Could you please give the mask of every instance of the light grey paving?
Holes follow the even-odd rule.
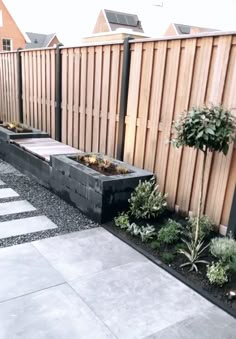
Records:
[[[19,195],[19,194],[10,188],[0,188],[0,199],[2,199],[14,197],[18,197]]]
[[[74,233],[56,237],[34,242],[32,243],[56,269],[63,275],[66,280],[70,280],[93,273],[99,272],[106,269],[126,264],[135,261],[148,261],[143,256],[122,242],[102,228],[93,229]]]
[[[155,333],[189,317],[197,315],[210,307],[210,303],[198,295],[164,271],[150,262],[135,262],[108,270],[70,282],[71,286],[105,323],[113,332],[118,338],[135,339],[144,337]]]
[[[145,339],[205,339],[235,339],[236,327],[236,322],[234,318],[225,313],[225,312],[214,306],[213,306],[203,312],[199,311],[199,315],[192,317],[186,319],[157,333],[147,337]]]
[[[16,246],[0,249],[0,297],[0,301],[9,300],[7,299],[13,298],[58,284],[59,284],[65,281],[58,272],[57,273],[30,243]]]
[[[62,285],[9,301],[0,304],[0,320],[1,318],[0,335],[0,339],[16,339],[20,338],[25,339],[67,339],[116,339],[110,331],[96,316],[80,298],[75,293],[67,284]]]
[[[1,179],[0,182],[0,186],[5,185],[5,184]]]
[[[36,210],[30,203],[25,200],[21,200],[19,201],[14,201],[10,202],[0,203],[0,216],[13,214],[17,213],[21,213],[25,212],[32,211]]]
[[[0,222],[0,238],[5,238],[13,236],[36,232],[44,230],[57,228],[57,227],[50,219],[45,216],[34,216],[36,217],[32,217],[26,218],[13,220],[2,222]]]

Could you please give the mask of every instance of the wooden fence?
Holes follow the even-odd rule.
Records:
[[[124,160],[139,167],[153,171],[157,176],[162,191],[168,193],[168,207],[186,212],[196,212],[199,189],[199,169],[202,159],[201,154],[191,149],[175,149],[169,142],[173,136],[172,122],[182,112],[193,106],[212,103],[217,104],[221,103],[236,113],[236,34],[230,33],[213,34],[154,40],[137,40],[129,42],[131,54],[127,112],[125,119]],[[123,59],[123,45],[120,41],[98,45],[67,48],[60,47],[61,63],[61,84],[62,142],[86,151],[101,152],[116,158]],[[56,49],[42,49],[20,51],[24,122],[32,126],[47,131],[55,138],[56,78]],[[204,202],[204,212],[218,224],[227,225],[236,181],[236,149],[232,145],[227,156],[216,154],[208,156],[207,163]],[[4,120],[14,120],[18,119],[17,80],[17,52],[0,53],[0,117]]]
[[[131,42],[131,64],[128,103],[126,122],[126,130],[124,160],[135,165],[152,171],[156,173],[162,191],[168,193],[168,203],[171,208],[176,208],[182,211],[191,211],[196,213],[200,185],[199,174],[199,169],[202,159],[201,153],[189,148],[175,149],[169,142],[173,136],[172,121],[176,119],[180,113],[194,106],[205,104],[222,104],[236,112],[236,35],[224,35],[220,36],[191,37],[193,38]],[[204,212],[217,223],[227,225],[236,179],[236,150],[231,145],[227,158],[219,154],[209,155],[207,161],[204,201]]]

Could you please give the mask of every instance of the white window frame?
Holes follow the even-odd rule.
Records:
[[[12,39],[8,38],[2,38],[2,50],[8,52],[8,51],[12,51],[12,47],[13,43],[12,45]],[[3,41],[6,40],[10,41],[10,50],[5,50],[4,48]]]

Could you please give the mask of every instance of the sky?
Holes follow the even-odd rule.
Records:
[[[47,34],[56,32],[61,42],[66,46],[79,45],[82,38],[91,34],[95,25],[99,12],[102,8],[126,12],[138,15],[146,34],[152,37],[161,37],[171,22],[207,27],[230,31],[236,31],[236,21],[235,17],[236,9],[236,0],[165,0],[161,1],[157,0],[88,0],[81,1],[77,0],[69,0],[63,1],[57,0],[4,0],[5,4],[10,11],[17,24],[23,32],[27,31]],[[163,6],[154,6],[163,4]]]

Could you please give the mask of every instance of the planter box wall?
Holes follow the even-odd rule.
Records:
[[[150,179],[153,175],[152,173],[137,168],[113,159],[109,159],[118,165],[122,165],[129,169],[132,173],[106,176],[90,168],[75,161],[70,157],[62,155],[64,156],[52,156],[51,159],[52,168],[51,179],[51,187],[58,195],[74,204],[78,208],[87,215],[94,220],[101,223],[111,220],[118,212],[128,208],[128,200],[135,187],[137,186],[140,180],[142,181]]]
[[[47,138],[49,137],[48,133],[40,131],[40,130],[32,128],[32,132],[24,133],[16,133],[5,128],[0,126],[0,141],[7,142],[14,139],[34,138]]]

